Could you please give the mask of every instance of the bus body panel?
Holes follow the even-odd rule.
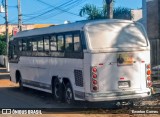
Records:
[[[18,64],[13,63],[9,63],[11,64],[11,73],[12,71],[11,76],[13,82],[15,78],[14,79],[16,69],[20,71],[21,76],[24,83],[24,84],[29,83],[25,86],[33,85],[34,87],[34,82],[45,87],[43,88],[47,88],[48,86],[48,90],[51,90],[51,85],[52,77],[55,76],[59,76],[57,77],[61,79],[61,82],[63,78],[68,78],[70,81],[72,85],[74,90],[77,91],[84,92],[84,87],[80,87],[75,85],[75,81],[74,70],[81,70],[83,74],[83,60],[81,59],[73,59],[63,58],[45,57],[22,57],[24,56],[20,57],[20,60]],[[38,86],[37,88],[34,88],[39,90]],[[12,68],[14,65],[14,71],[13,68]]]

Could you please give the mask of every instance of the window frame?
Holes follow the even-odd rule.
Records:
[[[51,36],[49,35],[44,35],[43,38],[43,51],[46,52],[50,52],[50,44]],[[49,44],[48,47],[49,45],[49,50],[46,50],[45,47],[45,42],[44,44],[45,40],[48,40]],[[47,38],[46,39],[46,37],[47,37]]]
[[[65,37],[63,33],[58,33],[57,35],[56,33],[56,37],[57,45],[57,52],[64,52],[65,50]],[[59,48],[58,44],[59,46],[58,41],[58,36],[62,36],[63,38],[63,50],[59,50],[58,48]]]

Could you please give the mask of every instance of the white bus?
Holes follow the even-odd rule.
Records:
[[[147,97],[151,95],[151,88],[152,84],[151,80],[150,52],[150,45],[145,31],[142,25],[135,22],[123,20],[95,20],[91,21],[84,21],[47,27],[47,28],[36,29],[19,32],[10,43],[10,52],[9,56],[10,60],[10,70],[11,82],[19,83],[20,87],[27,87],[51,93],[53,93],[55,99],[62,100],[64,99],[67,103],[71,103],[75,100],[80,100],[93,102],[102,101],[112,101]]]

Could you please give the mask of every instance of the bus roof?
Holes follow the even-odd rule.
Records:
[[[90,25],[98,23],[105,23],[120,22],[133,23],[133,21],[126,20],[112,19],[105,19],[101,20],[87,20],[75,22],[74,23],[64,24],[53,26],[43,28],[35,29],[30,30],[22,31],[18,33],[13,38],[27,37],[30,36],[39,35],[48,34],[62,32],[75,31],[79,30],[83,30],[83,27],[86,25]]]

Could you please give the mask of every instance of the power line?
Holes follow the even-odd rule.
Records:
[[[46,5],[53,7],[54,8],[64,12],[69,13],[69,14],[76,15],[77,16],[77,14],[71,12],[69,12],[58,7],[56,7],[40,0],[36,0]],[[78,16],[80,16],[78,15]]]
[[[41,1],[41,4],[43,2],[43,5],[45,3],[46,5],[54,7],[54,8],[51,9],[36,16],[32,17],[28,19],[25,19],[24,22],[35,19],[39,17],[47,14],[50,13],[55,10],[60,10],[62,14],[63,13],[66,12],[70,14],[75,15],[81,17],[79,15],[66,11],[67,10],[69,10],[73,8],[75,6],[79,5],[81,1],[82,2],[84,0],[77,0],[75,1],[71,0],[67,2],[55,7],[55,6],[49,4],[42,1],[41,0],[37,0],[37,1]],[[72,7],[70,8],[65,9],[66,10],[63,9],[61,9],[62,5],[64,7],[70,6],[68,5],[72,5]],[[61,14],[59,13],[55,15]],[[53,18],[53,13],[52,16]]]
[[[54,14],[50,14],[47,18],[46,16],[45,19],[54,17],[63,13],[65,12],[61,11],[59,13],[52,15]],[[64,10],[68,10],[68,11],[76,6],[80,4],[80,2],[78,2],[77,5],[73,5],[66,9]],[[80,17],[82,16],[78,15],[76,15]],[[85,0],[82,0],[83,3]]]

